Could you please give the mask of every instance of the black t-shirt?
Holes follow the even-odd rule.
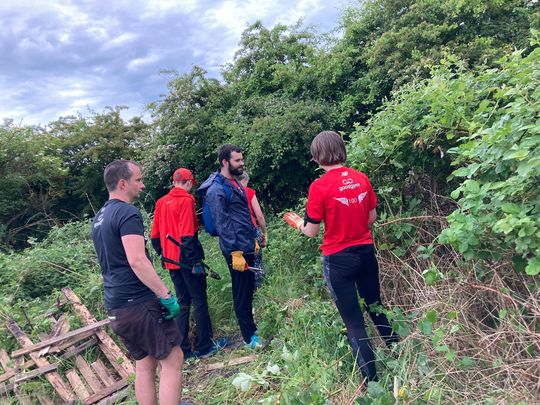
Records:
[[[139,209],[130,204],[117,199],[111,199],[99,210],[92,223],[92,237],[97,255],[100,263],[104,286],[105,308],[109,310],[124,307],[155,298],[155,294],[139,280],[129,265],[121,239],[124,235],[140,235],[144,237],[144,225]]]

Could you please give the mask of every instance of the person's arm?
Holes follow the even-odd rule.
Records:
[[[145,253],[145,245],[144,236],[134,234],[132,235],[125,235],[121,237],[122,242],[128,262],[135,274],[141,281],[144,284],[160,298],[164,298],[168,296],[169,290],[158,275],[155,270],[152,264],[148,259]]]
[[[320,230],[320,224],[310,223],[311,222],[306,222],[300,226],[299,230],[307,236],[310,237],[316,237],[318,234]]]
[[[369,211],[368,222],[368,226],[370,229],[376,220],[377,218],[377,215],[376,208],[373,208],[373,209]]]
[[[252,209],[256,219],[257,223],[261,229],[263,235],[267,235],[267,228],[264,215],[261,208],[256,195],[254,195],[251,201],[251,203]]]
[[[283,217],[286,222],[291,226],[299,230],[307,236],[309,237],[313,237],[317,236],[320,229],[320,223],[310,222],[306,220],[301,218],[300,216],[293,212],[288,212]]]

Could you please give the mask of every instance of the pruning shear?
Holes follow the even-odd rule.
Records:
[[[208,275],[212,278],[217,280],[221,280],[221,276],[216,272],[211,269],[203,260],[199,260],[203,268],[208,271]],[[180,267],[182,267],[182,266],[179,262],[162,256],[161,259],[165,262],[176,265]],[[179,247],[181,247],[181,245],[179,241],[169,234],[166,237],[167,239]]]

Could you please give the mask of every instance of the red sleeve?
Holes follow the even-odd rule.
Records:
[[[321,191],[317,184],[317,180],[311,184],[309,190],[308,199],[306,209],[306,218],[305,218],[307,222],[318,223],[322,222],[324,215],[324,195]]]
[[[247,187],[245,188],[248,202],[251,204],[251,202],[253,198],[256,194],[256,191],[254,189]]]
[[[159,220],[160,212],[160,208],[161,204],[159,199],[156,204],[153,220],[151,234],[151,239],[156,238],[160,236],[160,232],[159,225],[160,221]]]

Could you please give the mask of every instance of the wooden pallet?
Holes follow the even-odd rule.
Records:
[[[113,403],[126,396],[129,377],[135,373],[134,366],[104,329],[110,320],[97,321],[71,289],[65,287],[62,292],[84,325],[79,329],[71,331],[64,315],[56,319],[51,311],[45,314],[52,322],[51,334],[47,335],[40,335],[41,341],[34,344],[14,320],[9,319],[5,325],[20,343],[21,348],[9,354],[0,348],[0,365],[3,372],[0,376],[0,403],[3,397],[15,395],[21,404],[31,403],[30,399],[19,392],[18,387],[23,382],[43,376],[48,380],[58,397],[53,399],[38,395],[37,400],[44,405],[62,402],[66,403],[99,404],[103,405]],[[90,365],[81,354],[89,348],[97,345],[100,352],[97,360]],[[61,374],[58,370],[66,359],[74,359],[75,367]]]

